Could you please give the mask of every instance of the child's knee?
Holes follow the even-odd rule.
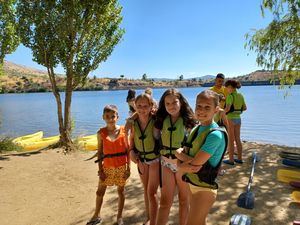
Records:
[[[103,197],[105,193],[105,190],[98,188],[97,192],[96,190],[96,195],[99,197]]]
[[[162,195],[160,199],[160,207],[166,208],[170,208],[172,205],[173,201],[172,197],[168,196],[166,196]]]

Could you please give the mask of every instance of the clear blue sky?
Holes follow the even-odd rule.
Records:
[[[122,26],[126,31],[121,42],[116,46],[112,54],[107,61],[101,64],[97,70],[92,72],[90,76],[105,77],[118,77],[123,74],[128,78],[141,78],[145,72],[149,78],[178,78],[181,74],[186,78],[215,74],[221,72],[230,77],[247,74],[261,68],[257,67],[254,53],[244,49],[245,39],[244,35],[252,29],[258,29],[267,26],[271,19],[270,13],[266,18],[262,18],[260,8],[261,0],[190,0],[186,1],[166,0],[121,0],[123,20]],[[7,56],[6,60],[19,64],[39,69],[47,70],[33,61],[31,51],[22,45],[12,54]],[[64,73],[63,68],[57,68],[55,72]]]

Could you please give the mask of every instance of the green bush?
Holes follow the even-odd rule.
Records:
[[[11,138],[5,137],[4,138],[0,138],[0,152],[15,151],[21,151],[23,148],[13,143]]]

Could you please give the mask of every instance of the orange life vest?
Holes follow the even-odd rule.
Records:
[[[107,168],[116,168],[125,165],[128,161],[127,149],[125,139],[126,138],[125,134],[125,130],[123,126],[122,127],[121,125],[119,134],[116,139],[112,141],[108,135],[108,132],[106,127],[102,128],[98,131],[102,139],[103,149],[103,157],[102,155],[103,161],[103,166]]]

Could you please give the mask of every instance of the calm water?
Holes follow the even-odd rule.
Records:
[[[254,86],[252,87],[243,87],[239,90],[244,94],[248,109],[242,116],[242,130],[241,135],[243,140],[255,141],[287,145],[300,147],[300,86],[295,86],[291,89],[281,90],[273,86]],[[0,135],[18,136],[42,130],[44,131],[44,136],[57,135],[58,131],[56,104],[54,97],[51,93],[31,93],[29,94],[8,94],[0,95]],[[127,103],[125,101],[128,92],[121,90],[119,91],[75,92],[73,96],[72,105],[72,114],[75,122],[74,135],[85,135],[95,133],[103,123],[101,116],[103,107],[107,104],[113,104],[118,105],[121,125],[124,121],[128,113]],[[205,88],[184,88],[180,90],[188,100],[193,109],[194,107],[196,94]],[[165,89],[154,89],[154,96],[158,101]],[[285,97],[287,90],[289,95]],[[136,92],[141,93],[142,89]]]

